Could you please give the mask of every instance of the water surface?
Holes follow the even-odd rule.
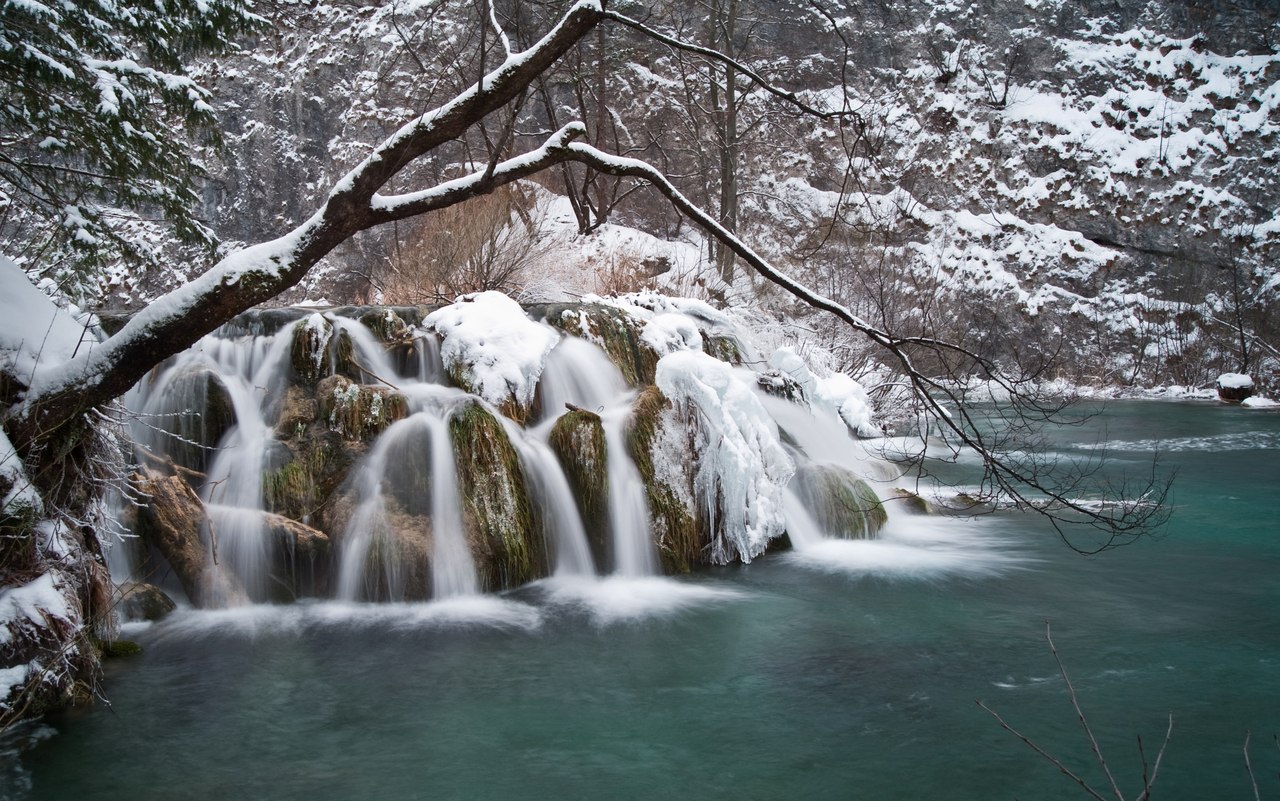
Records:
[[[48,721],[44,739],[0,777],[12,785],[3,797],[29,799],[615,799],[1083,798],[1076,787],[996,724],[975,702],[980,699],[1102,789],[1045,637],[1046,621],[1125,796],[1137,796],[1142,772],[1136,737],[1153,757],[1172,712],[1176,724],[1156,789],[1159,799],[1252,798],[1241,750],[1247,730],[1254,731],[1253,760],[1264,797],[1280,793],[1280,753],[1271,741],[1280,721],[1280,414],[1199,403],[1116,403],[1088,426],[1057,435],[1064,453],[1106,432],[1114,442],[1109,467],[1141,467],[1158,445],[1179,473],[1172,518],[1161,536],[1090,558],[1073,554],[1042,521],[1002,513],[971,520],[899,519],[884,543],[841,543],[684,578],[540,583],[502,597],[387,606],[320,603],[181,615],[132,633],[145,653],[111,667],[104,687],[111,704]]]

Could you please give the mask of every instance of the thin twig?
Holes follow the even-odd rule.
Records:
[[[976,701],[977,705],[985,711],[992,715],[1001,727],[1018,738],[1025,744],[1055,766],[1065,775],[1074,781],[1091,796],[1099,801],[1107,801],[1106,797],[1100,794],[1095,790],[1084,780],[1069,769],[1058,759],[1050,754],[1029,738],[1012,727],[997,713],[980,701]]]
[[[1251,731],[1247,730],[1243,748],[1243,752],[1245,764],[1251,783],[1255,801],[1261,801],[1259,789],[1251,763],[1249,751],[1251,735]]]
[[[1115,796],[1118,801],[1124,801],[1123,796],[1105,759],[1083,711],[1080,706],[1077,695],[1052,639],[1050,622],[1046,621],[1046,639],[1068,690],[1070,699],[1079,721],[1089,740],[1091,748],[1109,783]]]
[[[1149,779],[1146,776],[1145,759],[1144,755],[1144,779],[1143,792],[1135,801],[1149,801],[1152,789],[1156,780],[1163,757],[1170,741],[1174,724],[1173,716],[1170,712],[1168,719],[1168,724],[1164,740],[1156,756]]]

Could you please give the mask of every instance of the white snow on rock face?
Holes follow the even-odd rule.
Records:
[[[442,335],[441,357],[447,367],[462,366],[470,372],[474,389],[487,402],[498,406],[510,397],[523,406],[531,403],[548,355],[559,340],[559,335],[550,326],[530,320],[517,302],[498,292],[488,291],[461,297],[451,305],[435,311],[424,320],[424,325]]]
[[[746,563],[763,553],[769,540],[784,532],[782,493],[796,467],[779,442],[777,427],[752,390],[728,365],[698,351],[681,351],[664,356],[657,364],[656,385],[678,409],[696,409],[698,415],[699,457],[694,480],[694,493],[713,522],[712,562],[724,564],[737,557]]]
[[[43,292],[31,283],[24,271],[8,258],[0,255],[0,370],[30,383],[37,370],[52,367],[69,361],[79,351],[81,356],[97,339],[68,313],[59,307]]]
[[[59,620],[64,625],[73,625],[76,617],[68,607],[67,599],[57,585],[54,572],[47,572],[24,584],[0,589],[0,650],[17,640],[31,637],[32,633],[50,628],[52,621]],[[12,703],[11,695],[25,685],[31,676],[42,671],[41,663],[37,660],[0,670],[0,709]]]
[[[874,415],[867,392],[855,379],[843,373],[834,373],[824,378],[815,376],[803,359],[788,346],[777,349],[770,359],[769,364],[772,368],[786,374],[800,385],[811,406],[825,410],[837,416],[859,437],[870,438],[882,436],[883,432],[874,419]]]
[[[642,341],[649,345],[661,356],[683,350],[702,350],[703,344],[702,336],[694,322],[687,315],[675,313],[659,313],[647,322],[641,334]]]
[[[0,509],[10,515],[17,515],[27,510],[39,516],[43,511],[43,503],[27,477],[22,462],[12,444],[5,434],[0,429]]]
[[[1253,388],[1254,383],[1251,377],[1247,374],[1235,373],[1224,373],[1218,377],[1217,382],[1218,386],[1225,389],[1248,389]]]

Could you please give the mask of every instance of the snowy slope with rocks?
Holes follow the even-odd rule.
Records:
[[[1280,58],[1274,49],[1278,16],[1265,3],[1245,3],[1227,11],[1189,0],[1121,4],[954,0],[944,3],[900,3],[892,9],[835,8],[833,18],[852,47],[847,83],[840,85],[840,39],[816,16],[772,17],[773,9],[747,7],[771,23],[738,47],[742,57],[813,103],[857,108],[859,126],[792,121],[757,84],[740,80],[739,115],[750,126],[733,150],[738,227],[765,255],[866,316],[907,332],[931,328],[1002,360],[1018,361],[1073,343],[1063,376],[1081,383],[1206,385],[1221,369],[1239,369],[1238,328],[1248,329],[1251,362],[1271,381],[1276,333],[1268,312],[1280,287],[1273,254],[1280,239],[1276,169]],[[390,6],[286,3],[273,7],[272,33],[205,67],[201,76],[215,90],[228,147],[205,197],[225,242],[254,241],[304,217],[332,180],[403,119],[467,82],[479,34],[463,11],[437,2]],[[557,175],[528,186],[492,226],[524,232],[520,274],[501,288],[535,300],[653,286],[716,294],[784,313],[800,313],[738,271],[735,286],[725,287],[712,274],[706,241],[647,192],[631,192],[591,233],[578,233],[578,211]],[[661,163],[692,199],[716,210],[729,176],[711,160],[716,144],[715,120],[688,103],[708,90],[690,79],[689,62],[611,30],[617,51],[605,65],[611,144]],[[425,220],[366,235],[344,246],[289,299],[388,300],[386,271],[415,270],[425,240],[459,236],[455,221],[440,229]],[[451,175],[484,150],[469,139],[416,173],[431,180]],[[128,283],[136,297],[191,276],[196,264]],[[566,88],[592,73],[590,51],[552,76]],[[547,124],[545,107],[529,103],[522,124],[531,129]],[[581,115],[567,96],[554,95],[557,119]],[[652,23],[661,28],[672,10],[658,4]],[[538,20],[521,19],[514,29],[541,30]],[[489,243],[491,259],[517,258]]]

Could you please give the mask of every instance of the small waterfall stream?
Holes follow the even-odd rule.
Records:
[[[621,402],[607,409],[602,416],[607,446],[607,461],[609,477],[609,515],[616,573],[626,577],[652,576],[658,574],[658,562],[654,543],[650,531],[649,513],[642,477],[627,453],[625,437],[630,408],[629,403]]]

